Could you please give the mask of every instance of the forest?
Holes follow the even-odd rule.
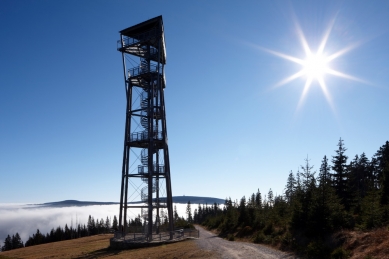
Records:
[[[115,215],[113,219],[111,225],[111,221],[107,216],[106,220],[102,219],[99,220],[89,215],[87,225],[83,224],[78,224],[74,229],[71,225],[70,229],[66,223],[64,228],[58,226],[56,229],[52,228],[50,232],[43,235],[38,228],[36,233],[29,237],[25,244],[23,242],[20,237],[19,232],[11,236],[9,234],[5,239],[4,244],[0,250],[5,251],[36,245],[47,243],[60,241],[78,238],[93,235],[112,232],[114,230],[118,228],[118,221]],[[128,223],[135,225],[137,221],[133,220]]]
[[[365,231],[389,225],[389,141],[380,147],[371,159],[366,158],[365,152],[349,160],[344,142],[341,138],[330,162],[327,156],[323,157],[318,174],[314,170],[308,158],[296,173],[290,172],[287,178],[283,195],[274,196],[271,188],[263,198],[259,189],[247,198],[243,196],[239,202],[226,199],[224,208],[220,209],[218,205],[208,206],[199,206],[195,209],[193,218],[187,217],[195,223],[201,224],[210,229],[218,229],[219,235],[232,241],[236,238],[250,238],[253,242],[273,245],[282,249],[296,252],[301,255],[308,258],[346,258],[348,253],[341,248],[341,242],[333,238],[334,233],[344,230],[358,230]]]
[[[365,154],[356,155],[351,159],[347,156],[344,141],[340,139],[330,162],[328,157],[324,155],[318,172],[314,171],[308,157],[296,173],[291,171],[287,177],[283,195],[274,195],[271,188],[265,196],[258,189],[248,197],[244,196],[238,202],[226,197],[224,207],[216,203],[210,206],[199,204],[192,215],[191,202],[187,203],[186,220],[178,215],[174,207],[174,219],[176,228],[187,227],[193,227],[193,223],[202,225],[208,228],[217,230],[220,236],[232,241],[238,239],[271,245],[281,249],[295,252],[305,258],[347,258],[348,254],[342,247],[342,240],[334,239],[335,234],[343,230],[353,230],[366,231],[389,226],[389,141],[380,147],[370,160]],[[6,238],[2,251],[33,245],[64,240],[113,231],[119,226],[115,215],[111,225],[110,219],[95,220],[90,215],[87,225],[79,225],[75,228],[69,227],[53,229],[45,235],[37,231],[23,244],[18,233]],[[139,216],[128,221],[129,229],[138,230],[142,225],[142,220]],[[162,220],[162,226],[168,226],[168,220],[166,216]]]
[[[37,229],[36,233],[29,236],[28,240],[24,243],[21,238],[18,232],[12,236],[8,235],[5,239],[3,246],[0,245],[0,251],[7,251],[20,248],[42,244],[73,239],[100,234],[112,233],[118,230],[119,224],[115,214],[111,222],[110,218],[106,217],[106,219],[96,219],[89,214],[87,224],[79,224],[75,227],[69,226],[65,223],[65,227],[58,226],[57,228],[52,228],[50,232],[45,234],[41,233],[39,229]],[[131,233],[136,232],[142,232],[143,220],[139,214],[136,218],[130,218],[127,223],[127,231]],[[193,227],[193,225],[178,215],[176,206],[174,206],[174,215],[175,229]],[[161,219],[161,229],[168,229],[168,219],[166,214]]]

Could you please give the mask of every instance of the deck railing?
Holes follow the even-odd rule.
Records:
[[[129,242],[139,242],[164,241],[171,240],[170,237],[171,233],[174,241],[174,239],[195,238],[199,238],[199,230],[197,229],[181,229],[170,232],[166,231],[167,232],[162,232],[158,234],[152,234],[152,235],[151,239],[148,239],[146,234],[144,233],[130,233],[124,234],[124,233],[120,231],[116,231],[114,234],[114,238],[118,239],[122,239]]]
[[[147,131],[143,131],[141,132],[135,132],[130,134],[128,141],[130,142],[141,141],[148,140],[148,133]],[[155,140],[162,140],[163,138],[162,131],[158,131],[153,133],[153,136]]]
[[[124,47],[145,41],[156,38],[158,35],[156,28],[151,30],[147,31],[137,35],[132,36],[132,37],[125,36],[124,35],[123,40],[118,40],[117,43],[117,48],[118,50],[123,47]]]
[[[162,65],[161,67],[160,65],[158,70],[158,66],[154,64],[150,64],[150,68],[149,70],[148,66],[140,66],[129,69],[128,70],[128,76],[131,77],[139,76],[140,75],[150,73],[157,73],[161,74],[162,72]]]

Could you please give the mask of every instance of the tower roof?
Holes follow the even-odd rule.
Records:
[[[163,24],[162,15],[156,17],[143,22],[132,26],[120,31],[121,34],[130,37],[132,37],[155,28],[159,28],[163,33]]]
[[[161,58],[160,62],[164,64],[166,63],[166,50],[164,36],[164,31],[162,15],[156,17],[132,26],[120,31],[120,34],[134,39],[140,40],[143,35],[148,32],[156,30],[154,31],[158,34],[154,34],[160,36],[161,38],[161,45],[162,43],[161,50]],[[150,40],[152,41],[148,41],[148,44],[158,49],[159,40]]]

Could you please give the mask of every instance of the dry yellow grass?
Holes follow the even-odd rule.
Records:
[[[218,258],[218,256],[208,251],[205,251],[198,248],[194,240],[189,240],[155,247],[129,250],[112,250],[108,249],[109,245],[109,240],[113,235],[97,235],[94,236],[40,245],[18,249],[0,253],[0,259],[17,258],[35,259],[52,258],[128,258],[133,258],[146,259],[150,258],[167,259],[180,258],[184,259],[191,258]]]
[[[389,231],[386,227],[372,231],[365,232],[351,231],[346,231],[343,236],[345,237],[346,241],[344,245],[345,249],[351,251],[352,253],[351,259],[365,258],[382,259],[389,259]]]

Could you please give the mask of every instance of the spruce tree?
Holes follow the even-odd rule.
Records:
[[[331,184],[330,169],[330,165],[328,164],[328,160],[326,156],[324,156],[320,169],[319,178],[319,185],[317,189],[317,193],[314,197],[311,208],[311,212],[310,215],[311,219],[309,228],[311,228],[316,232],[318,236],[322,236],[326,234],[331,232],[342,225],[343,211],[343,207],[340,202]]]
[[[177,210],[176,205],[174,205],[174,222],[177,222],[178,218],[179,218]]]
[[[295,179],[292,171],[290,171],[287,181],[287,183],[285,187],[285,197],[288,204],[290,205],[290,204],[292,200],[292,196],[293,196],[296,184],[296,180]]]
[[[247,197],[243,196],[240,201],[239,206],[239,216],[238,220],[239,224],[243,224],[244,227],[248,222],[248,215],[246,207],[246,198]]]
[[[255,202],[256,206],[257,209],[261,209],[262,207],[262,199],[261,194],[258,188],[255,198]]]
[[[378,192],[379,191],[374,189],[369,191],[362,201],[361,206],[360,218],[361,218],[360,222],[361,227],[365,229],[369,229],[378,227],[382,226],[383,222],[383,213],[384,211],[382,210],[379,198]]]
[[[191,203],[192,202],[188,201],[186,209],[187,221],[190,223],[194,222],[193,221],[191,207]]]
[[[347,186],[348,196],[348,204],[355,209],[356,214],[360,211],[362,200],[366,195],[367,191],[375,184],[372,182],[370,182],[372,178],[370,175],[370,163],[364,152],[360,156],[356,155],[354,159],[350,163],[348,166],[348,182]]]
[[[324,155],[320,169],[319,178],[319,183],[321,186],[325,186],[331,183],[330,167],[328,163],[328,158],[325,156]]]
[[[12,243],[13,249],[21,248],[24,247],[23,241],[22,241],[18,232],[15,234],[16,235],[12,237]]]
[[[256,206],[255,203],[255,195],[256,194],[252,193],[249,204],[250,208],[254,208]]]
[[[117,232],[118,228],[118,221],[116,215],[114,215],[112,226],[112,228],[116,230]]]
[[[372,186],[371,182],[370,184],[370,179],[372,179],[372,177],[370,174],[369,168],[370,162],[365,153],[363,152],[360,156],[358,161],[360,181],[360,187],[359,191],[360,191],[362,197],[365,197],[367,192],[368,192],[370,186]]]
[[[12,240],[10,236],[11,235],[8,235],[5,240],[4,242],[4,246],[2,247],[2,251],[8,251],[13,249],[12,244]]]
[[[303,172],[300,173],[303,178],[302,183],[304,191],[305,190],[307,190],[311,185],[313,181],[314,183],[314,176],[316,172],[312,172],[312,170],[314,166],[311,166],[309,163],[310,159],[308,159],[308,155],[307,158],[305,160],[305,164],[304,166],[300,166],[303,171]]]
[[[377,159],[378,165],[378,171],[377,175],[379,180],[379,184],[381,187],[381,204],[384,205],[389,205],[389,141],[385,141],[387,142],[381,147],[380,148],[375,155]]]
[[[328,160],[326,156],[324,156],[320,169],[319,178],[319,192],[321,206],[324,207],[326,202],[327,193],[329,192],[329,188],[331,188],[331,184],[330,167],[328,163]]]
[[[332,169],[334,172],[332,175],[333,181],[333,185],[337,194],[341,200],[343,204],[347,204],[347,161],[348,157],[344,154],[347,149],[344,146],[343,141],[340,137],[340,139],[338,143],[338,149],[336,150],[336,154],[337,155],[333,156],[332,162],[333,164]]]
[[[268,194],[268,202],[270,207],[272,207],[274,204],[274,197],[272,189],[270,187]]]
[[[111,224],[109,219],[107,215],[107,217],[105,223],[105,227],[107,233],[111,227]]]

